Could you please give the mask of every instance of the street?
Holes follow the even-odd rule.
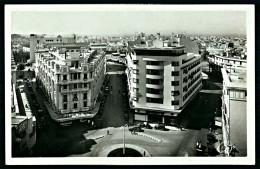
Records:
[[[124,111],[124,105],[123,92],[127,92],[125,91],[126,85],[125,81],[124,83],[123,75],[119,74],[107,74],[108,78],[110,79],[108,85],[109,90],[107,94],[106,100],[104,106],[104,111],[102,115],[101,116],[102,122],[102,126],[103,128],[108,127],[117,127],[121,126],[125,124]],[[107,66],[108,72],[123,71],[126,69],[123,65],[112,65],[108,64]]]
[[[37,108],[33,106],[30,106],[36,117],[37,121],[37,139],[33,155],[37,157],[41,156],[44,157],[83,156],[104,156],[107,150],[122,144],[123,129],[120,127],[130,123],[125,118],[124,114],[127,107],[127,100],[123,99],[123,92],[126,92],[126,83],[123,75],[114,72],[122,72],[126,68],[122,65],[116,64],[108,64],[107,67],[109,83],[107,83],[108,91],[106,95],[102,114],[98,114],[98,118],[102,120],[101,129],[91,130],[91,126],[87,122],[81,123],[78,121],[74,121],[72,125],[65,127],[52,120],[44,104],[44,96],[41,90],[36,88],[36,84],[32,84],[38,105],[44,111],[39,113]],[[201,140],[202,144],[206,146],[206,138],[208,131],[209,123],[213,118],[217,106],[220,110],[221,84],[222,83],[211,77],[207,82],[207,86],[202,88],[202,89],[184,110],[177,116],[176,121],[182,126],[188,130],[184,131],[162,131],[150,129],[145,129],[144,133],[149,135],[149,137],[153,137],[161,139],[161,143],[156,142],[148,138],[130,133],[126,127],[125,131],[126,139],[125,143],[130,146],[133,145],[145,150],[152,156],[183,156],[187,155],[192,156],[196,156],[195,145],[198,140]],[[25,91],[28,96],[29,103],[32,103],[34,99],[31,96],[26,84]],[[109,131],[109,135],[107,135],[107,131]]]

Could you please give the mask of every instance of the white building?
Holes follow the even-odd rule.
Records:
[[[104,52],[98,52],[95,50],[88,50],[77,47],[71,48],[73,47],[67,48],[63,47],[53,51],[43,50],[39,50],[35,52],[36,58],[36,70],[35,70],[37,81],[49,99],[53,106],[56,112],[62,120],[60,121],[68,120],[89,118],[91,113],[94,117],[93,112],[90,112],[97,106],[96,102],[100,88],[103,82],[105,75],[106,71],[105,56]],[[69,118],[62,119],[67,116]],[[78,117],[79,113],[81,115]]]
[[[140,44],[136,44],[128,47],[128,52],[126,57],[127,61],[127,68],[126,72],[128,79],[128,86],[130,98],[130,103],[131,107],[135,112],[134,120],[137,121],[164,122],[162,123],[168,122],[172,117],[177,116],[189,102],[192,98],[200,89],[202,85],[201,66],[201,55],[190,53],[185,53],[185,47],[179,44],[179,42],[154,40],[155,41],[144,41]]]
[[[223,139],[225,148],[232,145],[235,145],[238,151],[235,156],[246,156],[247,154],[247,115],[247,91],[246,68],[236,68],[232,67],[230,68],[221,68],[223,79],[223,85],[222,108],[222,123]]]

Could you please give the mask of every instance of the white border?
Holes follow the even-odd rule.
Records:
[[[6,140],[6,164],[11,165],[66,165],[70,164],[79,165],[83,164],[94,165],[171,165],[178,165],[219,164],[223,165],[228,164],[242,164],[251,165],[255,164],[255,24],[255,16],[254,18],[255,10],[254,5],[5,5],[5,73],[5,108]],[[41,11],[127,11],[203,11],[246,11],[247,21],[247,40],[248,44],[247,77],[248,92],[247,109],[247,144],[248,156],[246,157],[188,157],[163,157],[137,158],[113,158],[91,157],[77,157],[55,158],[11,158],[11,108],[11,97],[10,93],[11,89],[11,50],[10,46],[11,42],[11,12],[16,11],[36,11]]]

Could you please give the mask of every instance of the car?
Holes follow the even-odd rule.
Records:
[[[109,87],[105,87],[105,91],[108,92],[109,91]]]
[[[134,125],[136,126],[129,127],[129,131],[132,133],[145,131],[143,129],[142,131],[141,125]]]
[[[158,130],[166,131],[168,129],[165,128],[165,124],[158,123],[160,124],[156,124],[155,129]]]

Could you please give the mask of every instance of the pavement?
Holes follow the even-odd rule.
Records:
[[[197,131],[199,130],[175,131],[162,131],[151,129],[145,129],[144,132],[140,132],[140,134],[150,135],[148,136],[160,138],[163,142],[158,142],[150,138],[135,134],[131,134],[131,132],[125,127],[125,143],[126,147],[130,148],[134,148],[140,152],[146,151],[145,155],[161,157],[166,156],[184,156],[188,154],[190,156],[196,156],[196,143],[199,138],[206,138],[207,130]],[[96,144],[91,147],[89,152],[82,154],[74,154],[69,156],[75,157],[73,156],[82,157],[102,157],[107,155],[111,151],[117,148],[123,148],[123,138],[124,134],[123,131],[123,127],[118,127],[114,128],[108,128],[91,131],[83,135],[87,139],[102,135],[102,134],[106,136],[96,140]],[[206,140],[201,140],[204,145],[205,145]],[[106,134],[107,130],[109,130],[109,135]]]
[[[118,74],[110,74],[111,72],[122,71],[125,69],[122,65],[113,66],[115,65],[111,66],[106,67],[111,71],[108,71],[109,81],[108,85],[109,89],[104,106],[104,111],[100,118],[102,119],[102,126],[103,128],[108,127],[118,127],[126,124],[127,123],[125,120],[124,116],[124,112],[125,106],[124,108],[123,91],[124,91],[126,87],[126,83],[125,83],[122,75]]]

